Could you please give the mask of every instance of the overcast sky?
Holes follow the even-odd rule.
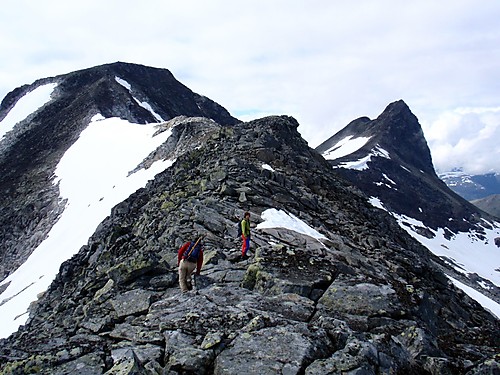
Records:
[[[196,92],[209,97],[225,107],[236,117],[247,120],[270,114],[287,114],[295,117],[300,123],[299,131],[313,148],[356,118],[363,116],[375,118],[393,101],[403,99],[420,121],[432,153],[435,167],[442,171],[459,166],[472,173],[500,171],[500,2],[496,0],[424,0],[405,2],[398,0],[359,1],[353,0],[263,1],[213,0],[208,1],[128,0],[43,1],[3,0],[0,15],[0,98],[18,86],[43,78],[111,62],[122,61],[169,69],[177,79]]]

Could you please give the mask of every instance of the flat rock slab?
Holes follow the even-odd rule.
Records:
[[[288,374],[299,374],[310,359],[319,354],[320,349],[318,345],[323,335],[327,342],[327,333],[318,332],[316,338],[309,332],[305,334],[306,330],[302,324],[264,328],[257,331],[243,333],[236,337],[227,349],[222,352],[215,360],[214,374],[218,375],[225,374]]]
[[[118,296],[111,300],[111,303],[119,318],[140,313],[147,312],[151,304],[151,298],[153,293],[140,289],[130,291],[126,292]]]

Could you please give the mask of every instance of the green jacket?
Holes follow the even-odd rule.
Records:
[[[241,222],[241,225],[242,233],[245,237],[249,237],[250,235],[250,221],[245,219],[244,218]]]

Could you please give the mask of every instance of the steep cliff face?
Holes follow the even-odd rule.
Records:
[[[64,208],[64,202],[60,200],[58,188],[53,182],[56,166],[64,154],[77,139],[93,117],[98,114],[106,118],[115,117],[139,124],[163,122],[180,115],[208,117],[224,125],[236,124],[238,120],[234,118],[221,106],[209,99],[193,92],[175,79],[168,70],[123,63],[113,63],[49,78],[42,79],[13,91],[0,104],[0,126],[5,127],[10,112],[26,96],[44,87],[53,87],[52,95],[31,113],[27,113],[0,141],[0,205],[2,209],[0,215],[0,256],[2,260],[0,267],[0,280],[2,280],[20,265],[45,238]]]
[[[176,155],[176,163],[115,208],[77,255],[63,264],[54,283],[32,308],[29,323],[0,344],[1,368],[4,373],[40,372],[49,374],[80,373],[192,373],[205,374],[252,373],[323,374],[347,372],[360,373],[479,373],[498,370],[500,322],[450,283],[440,270],[441,262],[401,229],[391,215],[370,205],[366,197],[336,174],[332,167],[299,136],[295,119],[283,115],[227,127],[205,119],[178,118],[170,139],[143,163]],[[177,284],[177,248],[201,232],[207,234],[204,267],[193,292],[181,294]],[[249,259],[241,259],[235,224],[245,211],[252,212],[252,246]],[[278,225],[269,221],[278,218]]]

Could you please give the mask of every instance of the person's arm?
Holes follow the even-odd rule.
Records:
[[[189,246],[189,242],[188,242],[181,246],[181,247],[178,251],[178,259],[177,266],[179,266],[180,262],[185,251],[188,247]]]

